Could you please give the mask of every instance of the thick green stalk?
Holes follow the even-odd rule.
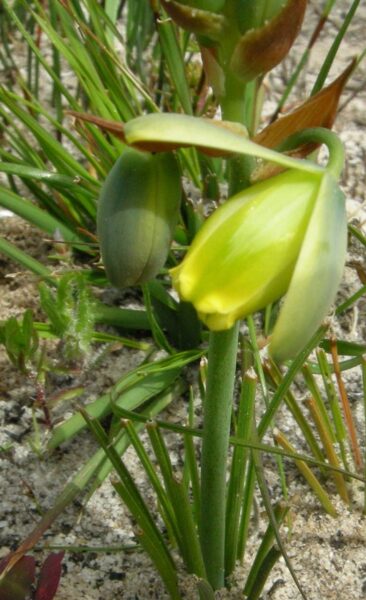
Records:
[[[248,123],[248,119],[247,108],[245,100],[245,84],[229,73],[226,73],[225,84],[225,96],[220,98],[220,102],[223,120],[241,123],[250,128],[251,123]],[[241,190],[250,185],[250,176],[253,169],[254,158],[247,156],[235,156],[228,160],[228,173],[229,187],[228,191],[229,197]]]
[[[224,586],[225,540],[226,486],[227,458],[229,442],[229,437],[238,342],[238,323],[232,329],[221,332],[211,332],[209,345],[207,389],[204,404],[204,418],[201,469],[201,529],[200,534],[202,551],[208,579],[213,589],[218,589]]]
[[[205,398],[201,466],[201,507],[200,540],[208,581],[215,590],[224,587],[225,581],[225,533],[226,511],[226,480],[229,439],[238,344],[239,324],[238,322],[228,331],[210,332],[207,383]],[[245,86],[228,72],[226,72],[225,95],[220,98],[223,119],[246,124],[245,93]],[[252,163],[251,157],[240,157],[231,158],[228,165],[229,196],[249,185],[249,174]]]
[[[225,95],[219,98],[223,120],[227,120],[244,124],[246,120],[245,115],[246,111],[245,100],[245,84],[229,72],[225,72]]]

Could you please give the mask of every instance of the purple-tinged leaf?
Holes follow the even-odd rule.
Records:
[[[59,553],[52,553],[47,557],[42,566],[35,596],[35,600],[52,600],[56,593],[61,576],[61,565],[64,555],[64,551]]]

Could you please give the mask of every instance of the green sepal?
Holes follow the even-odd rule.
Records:
[[[275,360],[282,361],[295,356],[308,342],[326,316],[330,306],[334,300],[342,275],[346,257],[347,235],[347,223],[344,194],[340,189],[333,175],[327,172],[323,176],[317,199],[287,293],[277,321],[274,330],[270,346],[270,351]]]

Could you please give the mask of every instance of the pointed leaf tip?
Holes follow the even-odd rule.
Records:
[[[308,99],[294,110],[282,116],[266,127],[258,134],[253,139],[253,141],[268,148],[275,148],[285,141],[288,137],[296,133],[305,129],[317,127],[323,127],[331,129],[336,117],[340,97],[349,78],[355,68],[356,60],[354,59],[340,75],[331,83],[316,94]],[[307,144],[306,147],[301,149],[301,156],[304,157],[314,150],[314,144]]]

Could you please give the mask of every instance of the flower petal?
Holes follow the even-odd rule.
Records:
[[[206,222],[195,238],[183,262],[171,271],[174,287],[183,299],[193,303],[201,318],[211,330],[220,330],[231,327],[236,320],[260,309],[281,297],[288,288],[316,201],[321,180],[318,175],[311,175],[292,170],[242,191],[219,208]]]

